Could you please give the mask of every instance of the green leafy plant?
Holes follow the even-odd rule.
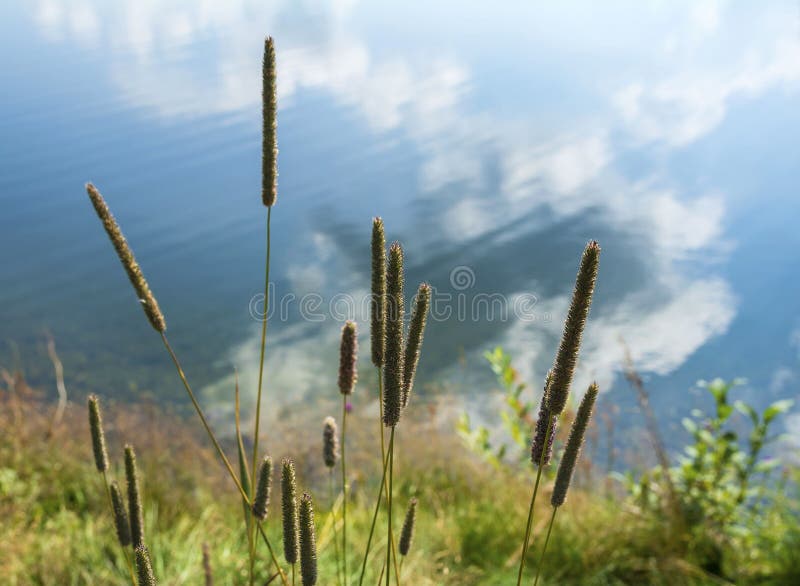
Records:
[[[468,414],[462,413],[456,424],[456,431],[469,448],[498,468],[508,457],[520,463],[528,459],[530,429],[536,423],[531,414],[535,408],[535,404],[525,399],[523,394],[527,387],[512,364],[512,357],[500,345],[491,350],[484,353],[484,357],[489,363],[503,392],[503,409],[500,414],[503,426],[511,440],[511,444],[494,440],[488,428],[482,425],[473,426]]]

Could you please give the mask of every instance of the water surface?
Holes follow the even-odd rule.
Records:
[[[36,385],[54,387],[45,347],[46,331],[54,335],[72,393],[182,400],[182,392],[83,193],[89,179],[100,188],[120,221],[167,316],[170,337],[207,398],[228,398],[235,366],[249,392],[255,385],[258,325],[251,312],[263,280],[265,210],[260,204],[260,62],[264,34],[276,37],[279,72],[279,200],[273,215],[273,295],[288,305],[270,324],[267,381],[274,397],[313,400],[333,392],[342,300],[362,298],[369,286],[369,234],[372,216],[385,217],[389,238],[404,242],[410,295],[422,279],[450,298],[451,315],[431,322],[419,381],[453,381],[470,408],[479,412],[493,383],[480,354],[500,343],[511,352],[522,375],[538,386],[553,356],[580,253],[591,237],[603,246],[601,272],[576,384],[579,389],[595,378],[612,398],[631,400],[621,375],[625,341],[661,412],[675,422],[697,401],[691,389],[698,378],[745,376],[749,382],[738,394],[758,404],[798,395],[800,336],[799,132],[800,16],[797,3],[616,3],[596,11],[521,3],[502,7],[485,3],[422,4],[337,2],[121,2],[48,0],[4,3],[0,11],[0,273],[0,365],[21,366]],[[495,310],[458,314],[483,294]],[[316,297],[323,303],[312,317],[299,303]],[[362,381],[375,380],[365,359]],[[366,320],[362,322],[362,348],[367,356]]]

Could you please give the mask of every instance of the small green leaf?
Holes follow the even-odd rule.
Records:
[[[793,406],[793,400],[788,399],[775,402],[766,409],[763,414],[764,423],[769,423],[778,415],[786,412]]]

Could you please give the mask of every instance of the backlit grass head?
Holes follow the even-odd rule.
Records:
[[[277,194],[277,94],[276,71],[276,58],[273,37],[268,37],[265,41],[262,71],[262,115],[263,119],[262,140],[262,200],[265,206],[271,207],[276,202]]]
[[[383,413],[384,423],[388,428],[397,424],[400,418],[402,406],[402,394],[404,370],[403,343],[404,297],[403,250],[399,243],[395,242],[390,246],[387,270],[386,318],[386,343],[385,347]]]
[[[326,467],[333,468],[336,464],[339,458],[339,454],[338,431],[336,423],[333,417],[327,417],[324,422],[323,437],[323,457]]]
[[[577,276],[570,307],[566,318],[561,340],[552,370],[552,378],[548,395],[548,407],[552,415],[557,416],[563,411],[566,405],[571,384],[578,358],[582,335],[591,305],[599,264],[600,248],[596,241],[590,241],[585,248]]]
[[[258,475],[257,488],[255,497],[252,506],[252,510],[255,517],[261,521],[265,520],[267,516],[271,491],[272,473],[272,460],[270,456],[265,456],[262,461]]]
[[[101,221],[134,288],[146,315],[153,328],[162,334],[166,329],[166,323],[157,302],[148,285],[133,253],[101,194],[92,184],[88,183],[86,187],[88,195],[97,214]]]
[[[548,466],[551,460],[553,444],[556,432],[557,421],[557,417],[550,414],[548,407],[548,388],[551,378],[551,372],[548,372],[545,383],[544,391],[540,404],[537,421],[531,447],[531,461],[536,466]],[[548,433],[548,424],[549,426],[549,436]]]
[[[416,519],[417,498],[412,498],[409,502],[401,532],[398,548],[399,552],[402,556],[407,556],[409,552],[413,538]]]
[[[154,574],[148,549],[143,544],[135,548],[135,563],[138,582],[138,586],[156,586],[157,583]]]
[[[419,287],[415,301],[404,351],[404,362],[402,396],[402,407],[406,408],[413,387],[414,379],[420,355],[431,297],[431,287],[426,283],[422,283]]]
[[[385,303],[386,289],[386,258],[384,224],[380,217],[375,217],[373,221],[371,248],[371,268],[372,272],[371,289],[371,356],[373,364],[378,367],[382,367],[384,363],[385,341],[385,315],[386,307]]]
[[[111,496],[115,527],[120,544],[125,547],[131,544],[131,534],[129,520],[122,494],[118,484],[115,480],[110,483],[110,492]]]
[[[96,467],[99,472],[105,472],[108,468],[108,457],[99,403],[98,398],[94,395],[90,395],[88,399],[88,406],[89,420],[93,451]]]
[[[138,548],[144,544],[144,528],[143,513],[136,460],[134,449],[132,445],[126,445],[124,450],[125,458],[125,467],[128,495],[128,501],[132,544],[134,548]]]
[[[291,459],[286,458],[282,462],[281,486],[283,537],[284,553],[286,561],[290,564],[295,564],[298,560],[299,542],[297,488],[294,464]]]
[[[317,564],[316,537],[313,506],[312,498],[308,493],[304,493],[300,502],[299,518],[300,528],[300,562],[302,581],[303,586],[314,586],[317,581]]]
[[[584,395],[571,428],[570,433],[558,470],[551,498],[551,506],[558,507],[564,504],[584,438],[598,393],[598,387],[596,383],[592,383]]]
[[[340,353],[340,360],[338,378],[338,385],[340,393],[347,395],[352,394],[357,378],[357,354],[358,350],[357,333],[357,328],[355,322],[348,320],[343,327],[341,332]]]

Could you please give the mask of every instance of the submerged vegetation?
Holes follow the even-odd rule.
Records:
[[[729,404],[730,385],[717,381],[707,386],[717,403],[715,415],[696,414],[684,423],[693,440],[678,464],[618,477],[617,490],[596,490],[592,460],[581,457],[600,390],[595,382],[586,389],[575,413],[569,408],[574,376],[598,274],[601,246],[590,240],[583,252],[561,338],[533,420],[533,406],[502,348],[487,355],[506,392],[505,428],[520,453],[518,458],[492,445],[490,432],[460,419],[457,429],[464,443],[431,426],[424,411],[411,409],[417,365],[424,356],[423,345],[432,291],[426,282],[419,285],[406,327],[404,253],[399,241],[386,248],[384,220],[373,219],[371,245],[371,360],[377,370],[377,409],[370,416],[349,409],[357,388],[358,325],[349,320],[342,328],[337,386],[341,397],[341,419],[325,418],[321,443],[305,444],[292,420],[261,432],[262,406],[273,392],[266,368],[272,213],[277,201],[277,75],[273,40],[264,42],[262,202],[266,208],[265,309],[261,324],[259,373],[252,433],[241,428],[238,382],[234,398],[236,434],[229,446],[215,433],[166,334],[166,321],[136,259],[98,188],[88,183],[87,192],[151,324],[172,361],[210,443],[208,448],[187,425],[146,405],[110,405],[103,418],[98,397],[88,398],[88,417],[72,408],[54,424],[47,404],[25,385],[22,375],[6,373],[0,413],[0,512],[7,521],[0,530],[0,562],[11,584],[129,583],[135,585],[199,583],[214,584],[406,584],[661,584],[792,583],[799,571],[794,555],[800,542],[796,475],[786,467],[779,479],[769,477],[781,464],[763,459],[771,422],[790,405],[777,403],[761,413],[742,403]],[[744,446],[729,424],[735,409],[748,417],[753,427]],[[280,518],[270,512],[275,474],[272,457],[280,455]],[[349,430],[379,435],[367,442],[347,442]],[[579,486],[572,480],[583,473],[589,481]],[[337,465],[342,481],[333,488]]]

